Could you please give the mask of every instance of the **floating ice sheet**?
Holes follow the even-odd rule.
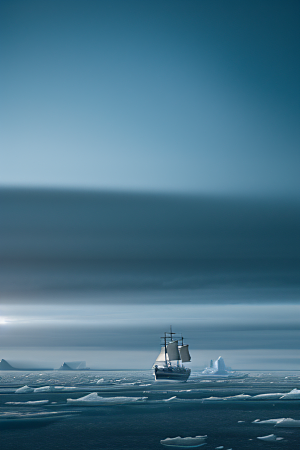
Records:
[[[183,438],[179,436],[178,437],[172,438],[167,438],[163,440],[160,441],[161,444],[165,446],[176,447],[184,447],[188,448],[199,447],[205,445],[207,436],[186,437]]]
[[[57,386],[43,386],[41,387],[35,388],[34,391],[35,393],[44,392],[56,392],[71,391],[78,390],[78,388],[76,387]]]
[[[26,385],[20,388],[16,389],[15,393],[24,393],[24,394],[28,393],[32,393],[34,390],[35,389],[30,387]]]
[[[102,405],[123,404],[146,401],[147,397],[121,397],[123,396],[117,397],[102,397],[98,396],[97,392],[94,392],[83,397],[76,399],[67,399],[67,403],[75,405],[96,406]]]
[[[39,400],[37,401],[18,402],[7,402],[4,404],[11,405],[18,405],[35,406],[40,406],[48,403],[50,401],[48,400]]]
[[[263,424],[275,424],[280,421],[285,420],[285,418],[278,418],[276,419],[271,419],[263,420],[257,419],[252,422],[252,423]]]
[[[294,389],[288,393],[281,395],[283,396],[279,398],[281,399],[287,400],[294,399],[300,399],[300,390],[296,389]]]
[[[272,434],[270,435],[259,437],[257,437],[257,439],[265,441],[278,441],[284,439],[281,437],[277,437],[276,435]]]
[[[275,427],[300,427],[300,420],[295,420],[291,418],[286,418],[279,420],[275,425]]]
[[[274,400],[279,399],[285,394],[281,393],[265,393],[267,394],[262,394],[256,395],[251,398],[254,400]]]

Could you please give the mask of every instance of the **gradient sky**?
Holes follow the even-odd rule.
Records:
[[[84,359],[91,367],[114,368],[150,368],[159,349],[159,337],[171,324],[190,339],[194,367],[202,367],[222,354],[229,366],[244,369],[299,368],[299,281],[300,107],[300,1],[149,0],[67,1],[66,0],[0,1],[1,82],[0,243],[0,359],[52,360],[57,368],[64,360]]]
[[[129,0],[91,1],[1,1],[0,27],[1,47],[1,149],[0,182],[2,186],[46,186],[186,192],[294,195],[299,193],[300,140],[299,122],[300,116],[299,1],[208,1],[171,0],[146,2]]]

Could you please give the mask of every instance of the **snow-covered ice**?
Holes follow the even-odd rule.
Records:
[[[20,388],[16,389],[15,393],[22,393],[26,394],[27,393],[32,393],[34,390],[35,389],[30,387],[26,385]]]
[[[19,402],[7,402],[4,404],[11,405],[20,405],[35,406],[33,405],[40,406],[46,404],[50,401],[48,400],[37,400],[39,401],[35,401]]]
[[[291,418],[286,418],[279,420],[275,425],[275,427],[300,427],[300,420],[295,420]]]
[[[251,398],[254,400],[261,400],[263,399],[268,400],[272,400],[279,399],[285,394],[281,393],[265,393],[267,394],[262,394],[256,395]]]
[[[279,418],[275,419],[271,419],[263,420],[257,419],[252,422],[252,423],[263,424],[277,424],[277,422],[284,420],[286,419],[284,418]]]
[[[42,392],[55,392],[59,391],[60,392],[67,391],[71,391],[78,390],[78,388],[76,387],[57,386],[56,386],[44,386],[36,388],[34,390],[35,393]]]
[[[117,397],[102,397],[98,396],[97,392],[94,392],[83,397],[76,399],[67,399],[67,403],[72,404],[91,406],[105,405],[114,404],[123,404],[130,403],[146,401],[147,397],[121,397],[123,396]]]
[[[270,435],[259,437],[257,437],[257,439],[265,441],[278,441],[284,439],[281,437],[277,437],[276,435],[272,434]]]
[[[179,436],[178,436],[174,438],[167,438],[163,440],[160,441],[161,444],[166,446],[179,447],[199,447],[206,444],[205,440],[206,440],[207,436],[186,437],[183,438]]]
[[[279,398],[281,399],[287,400],[292,399],[300,399],[300,390],[296,389],[294,389],[288,393],[281,395],[283,396]]]

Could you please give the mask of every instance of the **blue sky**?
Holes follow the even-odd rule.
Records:
[[[179,192],[295,195],[299,190],[299,57],[299,3],[295,1],[282,2],[192,1],[74,1],[5,1],[1,3],[2,92],[1,109],[2,124],[0,182],[2,186],[37,186]]]

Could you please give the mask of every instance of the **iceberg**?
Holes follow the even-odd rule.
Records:
[[[270,435],[259,437],[257,437],[257,439],[265,441],[276,441],[281,440],[284,438],[280,437],[275,436],[277,435],[272,434]]]
[[[72,362],[64,362],[60,367],[58,370],[72,371],[73,370],[88,370],[90,369],[86,367],[86,362],[84,361],[74,361]]]
[[[281,395],[283,396],[279,398],[281,399],[287,400],[294,399],[300,399],[300,390],[296,389],[294,389],[288,393]]]
[[[34,392],[34,388],[29,387],[29,386],[26,385],[20,388],[16,389],[15,393],[22,393],[27,394],[25,393],[30,393]]]
[[[97,392],[94,392],[83,397],[76,399],[67,399],[67,403],[77,405],[96,406],[101,405],[124,404],[132,403],[137,402],[141,402],[145,401],[149,397],[121,397],[123,396],[117,397],[102,397],[98,396]]]
[[[248,377],[248,374],[244,373],[239,373],[231,370],[231,368],[226,366],[223,358],[221,356],[216,360],[213,362],[211,359],[210,366],[211,367],[207,367],[201,372],[200,377],[204,377],[205,375],[205,378],[211,377],[212,380],[214,377],[227,378],[244,378]]]
[[[205,440],[206,440],[207,436],[186,437],[183,438],[179,436],[178,437],[172,438],[167,438],[163,440],[160,440],[160,443],[165,446],[178,447],[190,447],[190,448],[194,447],[198,447],[202,446],[206,444]]]

